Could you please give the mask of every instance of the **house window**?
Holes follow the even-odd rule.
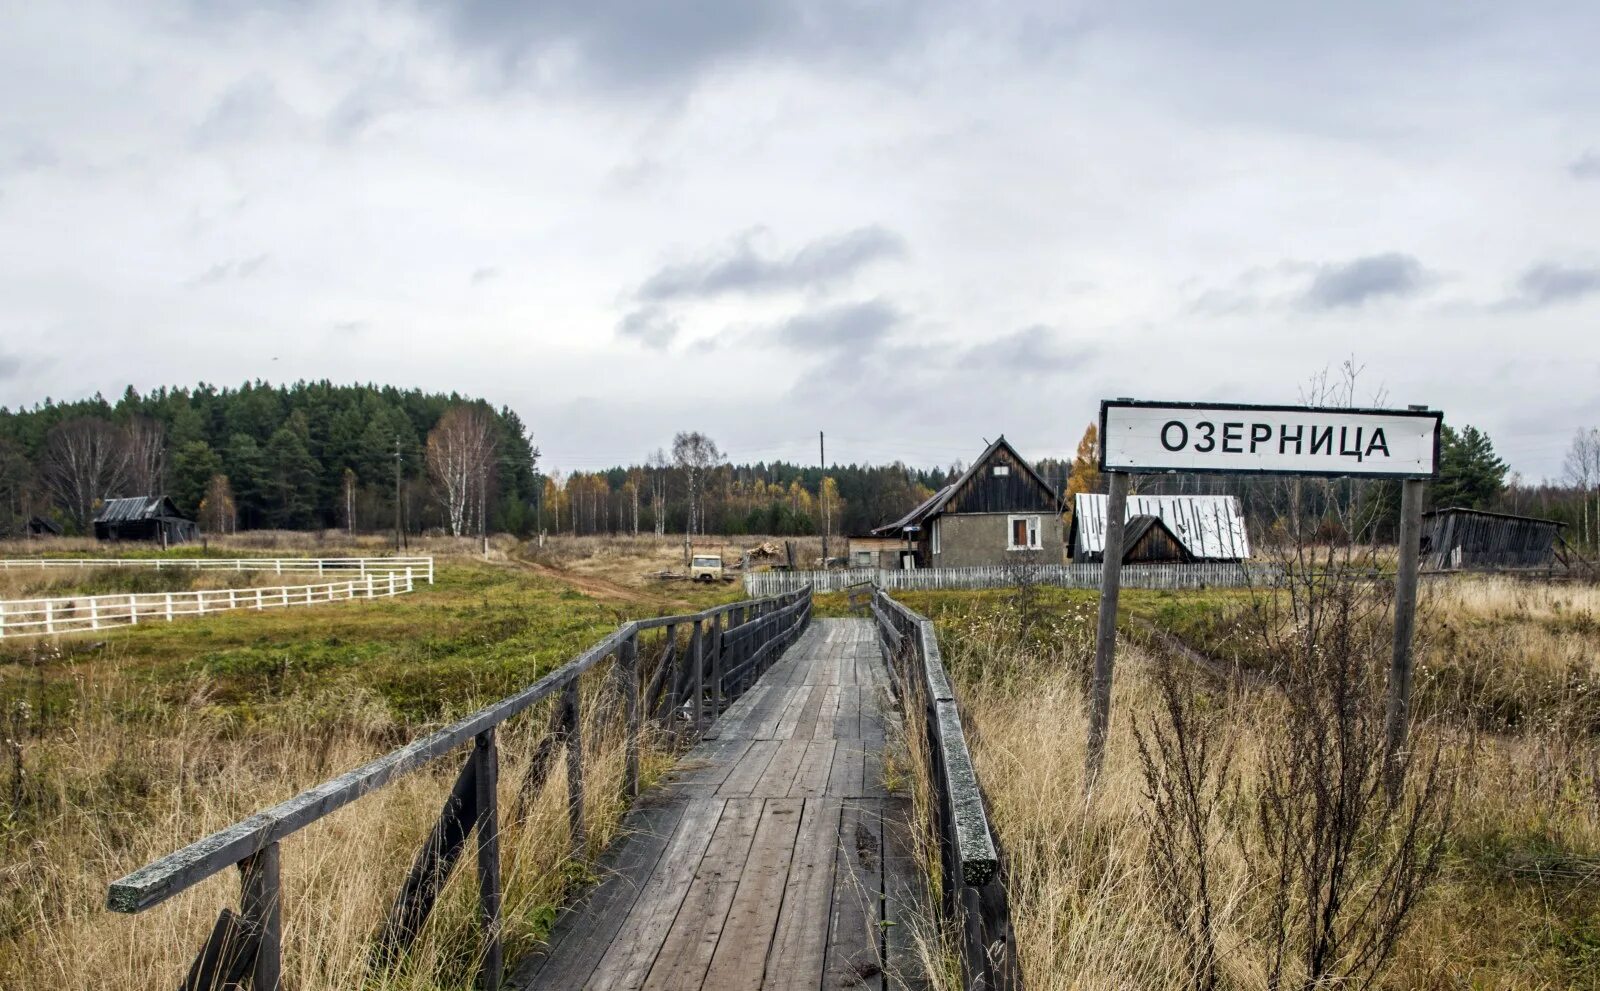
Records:
[[[931,525],[931,547],[932,553],[936,555],[941,553],[941,520],[935,519]]]
[[[1008,521],[1008,550],[1038,550],[1043,548],[1040,533],[1040,516],[1009,516]]]
[[[993,476],[1001,477],[1009,475],[1009,466],[1003,465],[997,465],[993,467],[992,472]]]
[[[865,550],[857,550],[852,553],[852,566],[859,568],[870,568],[873,564],[873,552]]]

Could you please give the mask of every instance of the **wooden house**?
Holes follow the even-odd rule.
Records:
[[[1159,516],[1144,514],[1131,517],[1125,523],[1123,563],[1152,563],[1163,562],[1189,563],[1194,561],[1194,556],[1179,537],[1163,522]]]
[[[1433,570],[1550,568],[1555,562],[1563,523],[1539,518],[1454,507],[1424,513],[1421,540],[1422,567]]]
[[[96,539],[115,541],[127,540],[146,541],[167,545],[185,543],[199,539],[199,530],[196,522],[183,516],[168,496],[109,498],[102,505],[93,522]]]
[[[1182,546],[1189,557],[1147,557],[1140,560],[1223,562],[1243,561],[1251,555],[1242,509],[1234,496],[1188,495],[1130,495],[1127,504],[1127,527],[1140,517],[1155,517]],[[1103,494],[1079,494],[1075,497],[1069,539],[1072,558],[1075,562],[1097,562],[1103,560],[1108,497]],[[1139,551],[1143,554],[1160,553],[1163,537],[1151,535],[1146,527],[1139,535],[1151,545]],[[1133,549],[1133,531],[1129,529],[1124,533],[1125,562],[1132,560],[1126,554]]]
[[[873,536],[900,541],[902,567],[960,567],[1035,564],[1060,564],[1064,562],[1063,505],[1057,493],[1003,437],[998,438],[955,480],[899,520],[871,531]]]

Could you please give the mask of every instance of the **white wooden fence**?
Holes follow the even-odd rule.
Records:
[[[328,583],[264,588],[242,588],[163,593],[130,593],[23,600],[0,601],[0,639],[93,630],[243,609],[262,610],[349,600],[391,597],[414,590],[414,574],[410,569],[380,573],[370,572],[363,576]]]
[[[365,576],[409,572],[432,585],[434,581],[434,557],[413,557],[265,558],[150,557],[146,558],[22,558],[0,559],[0,570],[125,568],[132,569],[262,572],[281,574],[315,573],[320,576]]]
[[[1101,565],[1095,562],[1063,565],[995,566],[906,570],[858,568],[823,571],[766,571],[746,573],[744,579],[747,596],[768,596],[794,590],[809,584],[819,593],[870,582],[886,589],[921,590],[1002,588],[1016,586],[1024,577],[1039,584],[1058,587],[1096,589],[1100,586]],[[1206,562],[1187,564],[1128,564],[1121,568],[1122,588],[1170,589],[1263,586],[1281,581],[1282,571],[1277,565]]]

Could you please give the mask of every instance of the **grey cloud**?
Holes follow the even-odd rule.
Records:
[[[195,145],[202,148],[242,141],[256,136],[265,130],[293,121],[295,113],[280,97],[275,83],[265,75],[257,74],[239,80],[218,99],[192,132]]]
[[[13,354],[0,354],[0,381],[11,379],[19,373],[22,367],[22,360]]]
[[[500,274],[498,268],[485,266],[474,270],[470,278],[472,286],[478,286],[498,278]]]
[[[1595,180],[1600,179],[1600,152],[1588,151],[1581,155],[1568,165],[1568,172],[1573,178],[1581,180]]]
[[[1301,302],[1310,309],[1327,310],[1360,306],[1371,300],[1388,297],[1404,297],[1414,295],[1426,287],[1431,277],[1416,258],[1402,253],[1392,252],[1358,258],[1342,263],[1324,265],[1318,269]]]
[[[199,288],[218,284],[231,279],[247,279],[258,273],[270,258],[269,254],[261,254],[244,259],[218,263],[184,283],[191,288]]]
[[[906,316],[898,309],[880,298],[866,301],[834,305],[801,313],[789,318],[773,329],[772,338],[779,343],[797,350],[815,352],[845,349],[871,349],[879,343],[897,326],[904,322]]]
[[[811,242],[786,258],[765,257],[754,243],[760,231],[749,231],[736,237],[732,246],[717,255],[693,262],[667,266],[645,281],[637,292],[641,299],[652,301],[714,296],[733,292],[758,293],[818,288],[842,281],[875,261],[904,257],[907,248],[901,236],[880,226],[869,226]]]
[[[665,349],[677,338],[680,328],[677,319],[655,307],[645,307],[629,313],[619,322],[616,331],[619,337],[630,338],[649,348]]]
[[[511,0],[418,0],[421,8],[434,12],[463,47],[486,55],[499,73],[509,79],[528,71],[547,77],[559,67],[587,83],[628,90],[686,81],[718,66],[750,57],[870,57],[891,51],[919,36],[928,5],[908,0],[869,4],[845,0],[752,2],[748,0],[704,0],[680,5],[649,0],[550,0],[532,4]]]
[[[1517,281],[1518,294],[1501,305],[1516,308],[1537,308],[1573,301],[1600,292],[1600,267],[1565,266],[1553,263],[1543,263],[1527,269]]]
[[[1080,369],[1093,360],[1098,351],[1092,346],[1070,346],[1061,331],[1045,325],[1034,325],[997,339],[972,346],[964,354],[961,366],[994,369],[1020,375],[1056,374]]]

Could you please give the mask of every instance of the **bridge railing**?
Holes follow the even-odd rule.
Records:
[[[236,610],[257,610],[305,606],[328,602],[391,597],[414,591],[414,575],[409,570],[372,573],[339,581],[293,586],[198,590],[183,592],[126,593],[19,600],[0,600],[0,639],[71,633],[212,614]]]
[[[125,914],[144,911],[235,865],[241,872],[240,910],[223,909],[182,984],[182,988],[247,987],[262,991],[278,991],[282,983],[280,844],[293,834],[387,784],[464,748],[467,755],[438,819],[416,857],[378,935],[373,966],[394,967],[415,941],[472,834],[476,834],[479,917],[479,987],[497,989],[503,978],[501,899],[498,729],[542,700],[552,700],[548,727],[533,752],[517,793],[524,798],[540,794],[564,748],[567,780],[568,837],[573,857],[581,858],[586,847],[582,676],[594,670],[614,691],[593,692],[590,705],[619,706],[624,735],[623,798],[638,795],[641,738],[648,724],[685,741],[696,737],[803,632],[812,614],[809,588],[779,596],[738,602],[697,613],[629,621],[575,658],[516,693],[394,751],[225,828],[134,871],[109,885],[108,908]],[[659,631],[656,643],[643,642],[651,631]]]
[[[18,558],[0,559],[0,570],[122,569],[178,570],[286,573],[290,574],[311,573],[332,577],[379,575],[409,571],[429,584],[434,584],[434,558],[430,556],[395,557],[272,558],[152,557],[118,558]]]
[[[965,988],[987,991],[1016,991],[1022,987],[999,844],[989,821],[983,794],[967,743],[953,689],[943,664],[932,622],[896,601],[882,588],[876,590],[871,606],[881,648],[888,661],[907,714],[921,710],[922,738],[910,742],[921,747],[930,771],[932,825],[940,858],[940,912],[960,933],[958,948]]]

